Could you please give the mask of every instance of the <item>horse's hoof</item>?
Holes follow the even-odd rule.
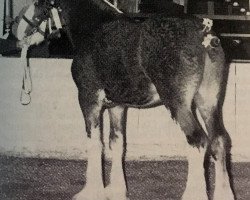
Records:
[[[85,188],[74,196],[72,199],[73,200],[106,200],[105,196],[104,189],[102,190],[98,189],[97,191],[95,187],[92,188]]]
[[[208,197],[206,191],[193,190],[191,191],[190,189],[189,191],[185,191],[182,197],[182,200],[208,200]]]
[[[105,188],[105,194],[106,200],[129,200],[129,199],[126,194],[127,193],[126,189],[114,188],[113,188],[109,186]]]
[[[207,194],[206,196],[202,196],[190,195],[191,196],[186,197],[188,196],[182,196],[182,199],[180,200],[208,200]]]
[[[214,197],[213,200],[235,200],[234,194],[233,193],[231,189],[216,189],[214,193]]]

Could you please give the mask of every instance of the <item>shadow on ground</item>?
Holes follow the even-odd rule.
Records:
[[[13,157],[0,156],[0,200],[71,200],[72,196],[81,190],[85,183],[85,179],[84,175],[87,163],[84,161],[45,159],[18,158]],[[187,172],[187,161],[128,161],[126,164],[126,171],[129,193],[130,200],[180,200],[185,187]],[[232,171],[234,178],[235,189],[238,199],[239,200],[250,200],[250,163],[234,163],[232,167]],[[107,174],[110,170],[110,163],[106,163],[106,170]],[[107,175],[107,183],[109,182]],[[211,179],[213,182],[213,175]]]

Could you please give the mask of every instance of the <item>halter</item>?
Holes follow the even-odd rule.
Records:
[[[24,21],[28,23],[28,26],[29,24],[32,28],[32,31],[28,34],[26,35],[31,35],[36,32],[38,32],[42,35],[45,36],[45,32],[42,30],[41,30],[40,26],[42,22],[42,21],[41,19],[37,25],[31,21],[24,15],[22,18],[24,19]]]
[[[51,0],[49,1],[47,0],[42,3],[41,4],[38,0],[32,3],[28,9],[24,15],[23,13],[22,19],[29,27],[26,26],[26,29],[29,28],[29,30],[25,30],[25,36],[27,37],[37,33],[41,34],[44,38],[48,36],[48,33],[46,36],[46,31],[44,26],[43,25],[45,22],[47,28],[50,30],[50,34],[57,30],[61,29],[62,27],[61,20],[59,14],[62,10],[58,7],[56,7],[55,1]],[[31,16],[26,16],[27,11],[34,12],[32,18],[28,18]],[[36,9],[38,10],[37,13],[35,13]],[[17,39],[21,39],[23,38],[19,38]],[[34,11],[31,10],[33,9]]]

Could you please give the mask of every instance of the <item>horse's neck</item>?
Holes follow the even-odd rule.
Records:
[[[66,20],[67,21],[73,25],[77,23],[77,27],[86,27],[90,24],[92,28],[93,27],[98,24],[101,24],[105,22],[113,19],[120,15],[116,10],[104,2],[104,0],[59,0],[60,4],[60,5],[63,9],[65,14]]]
[[[101,24],[113,19],[119,14],[114,10],[107,4],[102,0],[60,0],[60,6],[62,7],[66,24],[69,29],[72,36],[73,41],[76,46],[79,44],[79,40],[91,36],[94,32]]]

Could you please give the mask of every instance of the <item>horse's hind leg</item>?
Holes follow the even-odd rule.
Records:
[[[204,173],[204,161],[208,140],[207,136],[199,123],[196,118],[195,112],[192,105],[193,103],[193,99],[199,85],[200,76],[194,75],[189,77],[185,80],[180,80],[177,88],[174,89],[179,92],[167,105],[171,105],[170,109],[173,118],[177,121],[185,135],[187,139],[188,143],[187,155],[188,161],[188,175],[187,179],[186,188],[182,197],[182,200],[207,200],[206,183]]]
[[[186,186],[184,193],[181,200],[190,200],[188,199],[197,200],[208,200],[206,189],[206,183],[204,173],[204,161],[207,144],[207,137],[205,133],[200,125],[197,121],[194,112],[191,107],[191,103],[189,104],[184,104],[179,106],[177,110],[176,119],[186,136],[189,145],[187,150],[188,166],[188,174]]]
[[[107,188],[107,198],[110,200],[127,200],[126,195],[127,191],[126,186],[124,168],[124,163],[126,147],[126,125],[127,111],[127,107],[117,106],[109,109],[110,123],[110,147],[112,159],[112,164],[110,180],[110,184]]]
[[[230,153],[231,141],[229,136],[227,132],[224,127],[222,116],[222,107],[225,94],[228,71],[223,61],[223,55],[221,49],[217,49],[216,52],[214,48],[214,51],[212,55],[207,55],[203,80],[198,92],[195,98],[195,102],[205,123],[209,138],[210,142],[208,149],[209,153],[211,153],[215,160],[215,171],[216,175],[215,182],[215,187],[214,200],[234,200],[234,195],[231,188],[230,183],[227,166],[227,162],[230,162]]]
[[[193,103],[195,95],[197,92],[201,82],[203,74],[203,67],[200,66],[203,62],[202,56],[200,53],[196,56],[190,54],[183,51],[180,57],[181,59],[180,66],[174,66],[170,69],[178,69],[170,81],[166,77],[158,80],[156,78],[154,83],[160,96],[162,101],[165,103],[166,107],[170,109],[172,117],[179,124],[187,139],[188,145],[187,153],[188,163],[188,174],[186,186],[182,199],[183,200],[207,200],[208,198],[206,190],[206,184],[204,172],[204,162],[205,154],[208,143],[208,139],[206,134],[196,117],[196,114],[193,108]]]

